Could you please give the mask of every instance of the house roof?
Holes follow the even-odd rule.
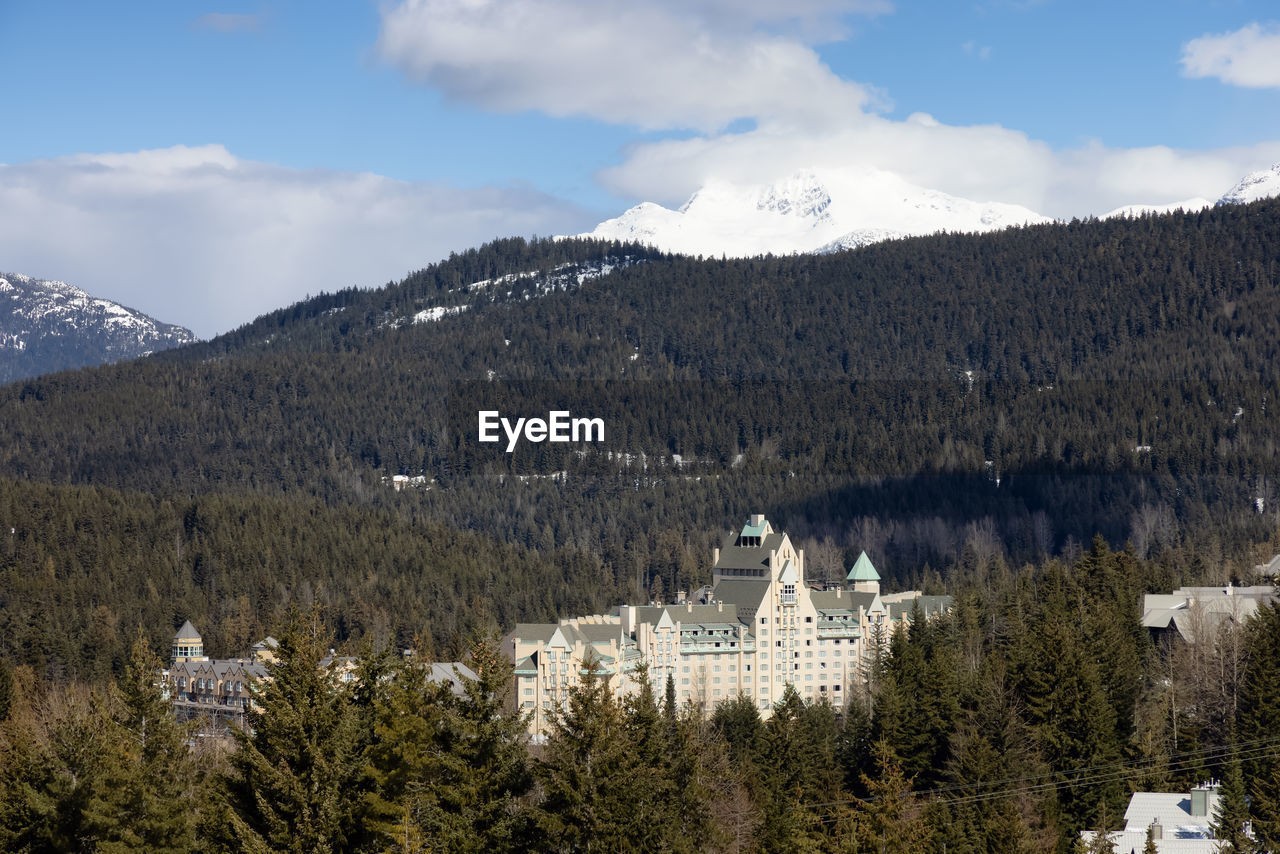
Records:
[[[813,591],[810,595],[811,602],[817,610],[824,612],[856,612],[859,607],[865,610],[870,609],[878,594],[871,592],[864,592],[844,590],[837,595],[837,591]]]
[[[461,662],[432,662],[426,669],[425,679],[429,683],[448,683],[453,693],[460,696],[464,693],[463,680],[477,681],[478,677],[476,673]],[[528,661],[527,657],[522,661]]]
[[[201,636],[189,620],[186,620],[178,631],[174,634],[174,640],[202,640]]]
[[[531,642],[548,642],[558,627],[557,623],[539,623],[535,624],[523,623],[518,623],[510,636],[520,641]]]
[[[1172,837],[1176,828],[1188,826],[1206,827],[1211,825],[1219,796],[1215,789],[1208,793],[1208,807],[1206,816],[1191,816],[1191,797],[1187,792],[1167,793],[1137,792],[1133,794],[1125,816],[1126,829],[1144,829],[1151,824],[1158,822],[1164,827],[1166,837]]]
[[[734,545],[725,545],[720,552],[715,566],[724,569],[767,569],[771,552],[763,547],[742,547]]]
[[[752,580],[748,579],[722,579],[712,592],[716,600],[725,604],[726,613],[731,606],[734,610],[734,616],[741,620],[741,612],[749,610],[753,616],[769,592],[770,586],[767,579]]]
[[[847,580],[855,582],[864,581],[880,581],[879,575],[865,551],[862,551],[857,560],[847,575]]]
[[[763,537],[767,526],[767,521],[763,521],[758,525],[754,525],[747,523],[742,530],[740,536],[745,537]]]
[[[860,608],[869,611],[881,595],[870,591],[854,591],[845,589],[837,598],[836,591],[813,591],[810,595],[811,601],[816,608],[824,610],[856,610]]]

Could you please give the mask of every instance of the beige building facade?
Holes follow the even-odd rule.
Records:
[[[530,716],[530,731],[537,736],[547,735],[555,708],[563,708],[570,690],[582,677],[588,659],[618,696],[635,691],[640,666],[645,665],[655,691],[661,694],[670,676],[679,702],[707,710],[738,694],[751,699],[766,718],[789,683],[808,701],[828,700],[839,707],[864,679],[878,647],[887,642],[896,624],[909,620],[916,606],[927,617],[949,607],[949,597],[926,597],[915,591],[882,596],[879,575],[864,552],[848,573],[846,585],[815,588],[806,583],[803,551],[795,548],[787,534],[776,531],[763,516],[756,515],[713,552],[712,585],[701,601],[666,605],[622,605],[613,614],[565,619],[555,624],[519,624],[503,645],[515,663],[516,697],[520,710]]]

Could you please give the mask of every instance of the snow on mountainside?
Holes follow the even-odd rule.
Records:
[[[157,321],[145,315],[105,299],[100,299],[64,282],[40,280],[20,274],[0,273],[0,382],[7,382],[54,371],[134,358],[196,341],[196,336],[185,328]]]
[[[688,254],[746,256],[767,253],[825,252],[864,245],[886,239],[946,231],[976,232],[1050,220],[1026,208],[1008,204],[975,202],[913,185],[883,170],[802,171],[778,183],[764,186],[711,182],[699,190],[677,211],[646,202],[600,224],[587,237],[645,242],[667,251]]]
[[[1244,204],[1262,199],[1280,196],[1280,162],[1267,169],[1255,172],[1246,176],[1236,185],[1220,198],[1218,204]]]

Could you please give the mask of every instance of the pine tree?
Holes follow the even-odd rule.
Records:
[[[854,811],[855,831],[854,850],[881,852],[885,854],[922,854],[929,849],[927,829],[922,819],[919,805],[912,793],[912,781],[904,776],[887,745],[879,741],[874,747],[876,772],[864,778],[863,784],[868,793],[866,799],[857,799]]]
[[[360,724],[348,690],[320,666],[330,642],[316,608],[304,617],[294,613],[281,636],[276,661],[267,665],[268,679],[258,685],[261,707],[248,712],[250,731],[234,733],[240,749],[232,758],[232,772],[224,782],[231,824],[220,836],[230,850],[293,852],[297,854],[326,854],[364,850],[368,847],[367,832],[358,819],[364,775]]]
[[[566,852],[627,850],[629,843],[624,818],[630,808],[633,791],[628,773],[628,745],[621,710],[593,660],[583,661],[581,682],[569,689],[567,709],[557,711],[543,760],[537,768],[544,794],[540,808],[539,823],[549,850]]]
[[[1143,851],[1143,854],[1159,854],[1154,835],[1154,824],[1147,827],[1146,838]]]
[[[421,700],[439,709],[433,725],[419,730],[429,739],[404,793],[405,814],[412,817],[412,822],[400,822],[435,849],[457,852],[499,852],[526,850],[532,818],[523,800],[533,784],[525,743],[524,720],[505,709],[513,678],[511,666],[494,639],[483,639],[472,644],[471,661],[477,679],[462,678],[461,697],[446,685],[428,686]],[[421,670],[410,666],[399,673],[400,680],[424,682]],[[404,742],[392,753],[393,761],[403,756]],[[384,721],[384,725],[394,726],[394,721]]]
[[[97,850],[109,854],[143,850],[163,854],[189,851],[194,842],[195,764],[187,747],[185,729],[175,720],[172,706],[163,695],[160,683],[160,659],[153,653],[144,635],[139,631],[121,682],[117,685],[121,704],[110,741],[120,749],[118,760],[110,765],[92,809],[101,840]]]
[[[1246,742],[1254,742],[1274,737],[1280,729],[1280,669],[1275,665],[1280,659],[1280,607],[1272,603],[1261,606],[1248,626],[1247,637],[1248,659],[1241,685],[1239,724],[1240,738]],[[1261,850],[1280,851],[1280,759],[1269,750],[1247,762],[1245,770],[1249,783],[1254,832]]]
[[[1221,841],[1220,850],[1226,854],[1252,854],[1256,849],[1249,833],[1249,811],[1241,762],[1237,752],[1233,749],[1228,761],[1220,790],[1212,827],[1216,838]]]

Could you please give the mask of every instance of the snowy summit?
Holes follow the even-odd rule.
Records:
[[[831,171],[802,171],[771,185],[742,185],[719,181],[702,186],[678,211],[645,202],[599,225],[586,236],[647,243],[667,251],[686,254],[743,256],[835,251],[898,237],[944,232],[984,232],[1017,225],[1050,222],[1048,218],[1018,205],[977,202],[918,187],[887,171]]]
[[[1267,169],[1254,172],[1245,177],[1218,200],[1220,204],[1244,204],[1272,197],[1280,196],[1280,162]]]
[[[0,273],[0,383],[56,371],[134,358],[196,341],[196,337],[189,329],[157,321],[146,315],[108,300],[97,298],[65,282],[42,280],[19,274]]]

